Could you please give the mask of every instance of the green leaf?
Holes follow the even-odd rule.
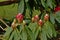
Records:
[[[55,23],[55,19],[53,13],[50,13],[50,20],[54,25]]]
[[[37,0],[34,0],[36,4],[37,4]]]
[[[48,6],[46,2],[45,1],[47,0],[41,0],[41,2],[42,6],[46,9],[44,10],[48,10]]]
[[[3,2],[8,0],[0,0],[0,2]]]
[[[13,19],[11,18],[14,18],[17,13],[17,9],[18,5],[16,3],[15,5],[13,4],[10,5],[0,6],[0,17],[5,18],[11,20]],[[14,6],[14,7],[13,8],[13,6]]]
[[[31,18],[30,15],[31,11],[30,10],[29,5],[27,5],[28,7],[26,9],[25,17],[27,18]]]
[[[44,27],[46,26],[42,26],[45,28],[43,28],[47,37],[50,38],[51,38],[46,28]]]
[[[56,1],[54,0],[52,0],[52,4],[54,9],[56,7],[56,3],[55,5]]]
[[[41,16],[42,21],[43,20],[45,15],[45,14],[44,12]]]
[[[9,40],[13,40],[14,34],[16,32],[13,31],[9,39]]]
[[[52,31],[53,33],[51,26],[53,27],[51,23],[48,21],[44,24],[44,25],[46,33],[49,38],[54,36],[51,35],[53,35]]]
[[[20,33],[16,27],[14,34],[14,40],[20,40]]]
[[[41,29],[42,28],[38,27],[35,32],[34,35],[35,39],[37,39],[39,32],[40,34]]]
[[[25,0],[25,2],[28,2],[30,0]]]
[[[14,35],[14,40],[17,40],[18,36],[17,31],[16,33],[16,29]]]
[[[23,29],[22,32],[21,36],[22,36],[21,40],[27,40],[27,34],[26,30]]]
[[[41,0],[41,2],[44,8],[45,6],[46,8],[45,4],[45,1],[43,0]]]
[[[56,37],[57,35],[57,33],[54,26],[53,27],[51,26],[53,32],[51,33],[53,33],[53,37]]]
[[[22,32],[23,28],[23,26],[21,25],[17,26],[19,27],[20,34]]]
[[[32,21],[28,19],[27,19],[25,20],[26,24],[28,24]]]
[[[18,5],[18,11],[19,13],[23,13],[24,11],[24,0],[21,0]]]
[[[40,29],[38,25],[36,22],[35,23],[30,23],[29,26],[28,26],[31,31],[32,34],[30,35],[32,39],[36,40],[37,37],[40,31]],[[34,38],[32,38],[34,36]],[[31,35],[32,35],[32,36]]]
[[[40,30],[40,28],[37,28],[38,26],[37,23],[31,23],[29,24],[28,28],[30,28],[28,29],[29,30],[28,33],[31,39],[31,40],[36,40],[37,37],[39,33]],[[30,29],[30,30],[29,29]]]
[[[32,17],[34,17],[36,15],[40,15],[41,13],[41,11],[40,10],[36,10],[34,6],[32,13],[33,11]]]
[[[41,40],[47,40],[46,32],[45,32],[43,28],[40,36]]]
[[[35,40],[33,32],[27,27],[26,26],[26,30],[27,32],[29,37],[27,37],[31,40]]]
[[[6,30],[6,33],[4,35],[4,39],[9,40],[9,37],[13,29],[10,27],[9,26]]]
[[[28,27],[32,30],[33,34],[34,33],[37,27],[38,26],[36,22],[34,23],[30,23]]]
[[[60,24],[60,11],[58,11],[57,13],[56,11],[55,18]]]
[[[47,0],[47,4],[49,7],[53,9],[52,2],[53,4],[52,0]]]

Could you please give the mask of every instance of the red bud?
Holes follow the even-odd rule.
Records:
[[[39,20],[39,16],[37,14],[35,17],[34,15],[34,20],[37,21]]]
[[[60,6],[57,6],[54,10],[55,12],[60,11]]]
[[[43,21],[40,19],[38,23],[38,25],[42,26],[43,25]]]
[[[45,21],[49,20],[49,15],[47,14],[45,14],[44,19]]]
[[[32,22],[34,22],[34,16],[32,19]]]
[[[16,20],[17,18],[18,22],[22,22],[23,20],[23,15],[20,13],[16,15]]]
[[[14,30],[16,27],[16,20],[15,18],[11,25],[11,26]]]
[[[26,23],[23,19],[23,24],[25,27]]]

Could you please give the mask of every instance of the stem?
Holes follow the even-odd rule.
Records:
[[[0,17],[0,20],[4,25],[5,23],[6,27],[10,27],[3,21]]]
[[[1,25],[0,28],[4,31],[6,29],[2,28],[2,27]]]
[[[0,2],[0,6],[9,5],[9,4],[18,3],[18,1],[16,0],[12,0],[14,1],[6,1]]]

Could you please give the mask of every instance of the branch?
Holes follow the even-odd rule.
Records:
[[[20,1],[14,0],[16,1],[8,1],[0,2],[0,6],[9,5],[14,3],[18,3]]]
[[[5,31],[4,27],[3,29],[1,25],[0,28],[4,31]]]
[[[0,20],[4,25],[5,23],[6,27],[10,27],[3,21],[0,17]]]

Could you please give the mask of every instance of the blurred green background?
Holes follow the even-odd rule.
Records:
[[[9,0],[0,0],[0,2],[7,1]]]
[[[10,5],[5,5],[7,6],[3,5],[5,6],[0,6],[0,17],[10,19],[14,17],[17,13],[18,4],[12,4]]]

